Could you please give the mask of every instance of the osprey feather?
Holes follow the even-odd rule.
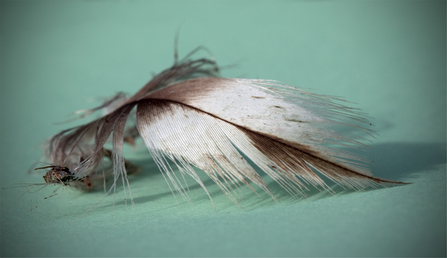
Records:
[[[210,196],[195,169],[202,169],[223,191],[232,201],[237,202],[233,195],[233,187],[244,183],[254,191],[252,183],[275,198],[262,178],[248,160],[292,194],[306,195],[306,191],[313,187],[332,191],[322,177],[326,177],[344,188],[358,189],[404,183],[375,177],[367,170],[368,160],[348,150],[363,148],[363,141],[375,133],[367,127],[371,124],[358,109],[346,106],[344,100],[334,97],[315,94],[274,81],[266,80],[232,79],[218,77],[219,68],[214,60],[204,58],[193,60],[189,55],[181,60],[175,60],[174,65],[158,74],[134,95],[128,98],[121,93],[97,108],[81,111],[80,118],[102,109],[106,112],[102,117],[84,125],[62,131],[51,138],[46,146],[46,153],[51,165],[37,169],[49,169],[44,177],[46,184],[73,185],[80,182],[90,184],[89,178],[97,171],[100,163],[107,157],[112,161],[114,181],[109,191],[116,188],[119,178],[125,188],[129,188],[128,171],[133,166],[123,158],[123,142],[133,143],[133,139],[140,135],[153,159],[175,191],[187,198],[185,190],[168,161],[174,162],[181,174],[191,176]],[[126,126],[126,122],[130,116],[136,117],[136,126]],[[110,137],[113,143],[113,150],[108,150],[104,146]],[[342,150],[336,145],[346,147]]]

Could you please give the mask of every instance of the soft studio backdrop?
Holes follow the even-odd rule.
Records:
[[[179,49],[180,57],[199,45],[207,46],[221,65],[239,64],[221,72],[224,77],[275,79],[294,86],[309,88],[316,93],[342,96],[355,103],[372,117],[379,136],[371,144],[367,155],[374,160],[373,173],[380,177],[414,183],[409,185],[363,192],[340,192],[336,196],[314,192],[305,200],[294,200],[277,187],[271,186],[281,202],[275,203],[264,194],[258,197],[246,191],[241,200],[242,209],[233,204],[215,187],[207,181],[216,206],[216,210],[197,184],[190,184],[193,206],[172,194],[140,140],[136,148],[125,148],[125,155],[143,168],[141,174],[130,177],[135,206],[124,205],[122,192],[104,199],[91,211],[83,213],[102,199],[103,192],[83,193],[73,189],[41,202],[30,212],[31,206],[54,191],[52,187],[34,194],[25,194],[19,199],[24,189],[1,189],[1,256],[446,256],[446,152],[445,1],[1,1],[1,187],[10,187],[17,183],[43,183],[42,176],[27,174],[27,170],[41,155],[40,145],[54,133],[78,123],[55,125],[76,110],[95,106],[101,99],[122,91],[133,93],[150,79],[152,72],[159,72],[172,64],[175,32],[180,31]]]

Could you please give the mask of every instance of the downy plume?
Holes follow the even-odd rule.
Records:
[[[190,175],[209,194],[196,172],[197,168],[203,170],[223,191],[232,201],[237,202],[233,195],[233,188],[243,184],[254,190],[252,184],[257,186],[275,198],[260,175],[248,162],[247,158],[290,193],[305,196],[310,186],[332,191],[321,176],[326,177],[344,188],[358,189],[404,183],[375,177],[368,170],[368,160],[348,150],[364,148],[363,142],[374,134],[366,117],[357,109],[346,106],[344,100],[334,97],[315,94],[271,80],[230,79],[218,77],[219,68],[214,60],[204,58],[195,60],[190,57],[200,47],[181,60],[175,59],[175,64],[157,75],[134,95],[127,98],[122,92],[99,107],[78,112],[79,118],[87,116],[100,109],[106,109],[104,116],[87,124],[60,132],[49,140],[46,153],[52,165],[44,167],[49,169],[44,177],[46,183],[53,184],[72,185],[76,182],[89,182],[88,178],[96,172],[100,163],[107,157],[112,161],[114,181],[109,193],[120,181],[130,194],[127,172],[132,165],[123,158],[123,145],[125,141],[132,144],[136,136],[140,135],[152,157],[174,191],[187,198],[183,185],[177,178],[171,165],[175,164],[182,175]],[[136,116],[136,125],[125,127],[128,116]],[[113,150],[108,150],[103,147],[110,137],[113,143]],[[341,145],[345,150],[335,148]]]

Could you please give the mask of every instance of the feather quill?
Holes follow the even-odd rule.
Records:
[[[107,109],[106,114],[90,123],[63,131],[50,138],[46,152],[52,165],[44,177],[46,183],[69,185],[84,180],[94,173],[105,157],[112,159],[114,180],[109,192],[115,189],[119,179],[131,197],[126,168],[129,164],[123,157],[123,145],[126,139],[136,138],[135,126],[126,128],[127,117],[134,115],[131,111],[136,108],[136,127],[152,157],[172,188],[187,199],[185,189],[170,164],[175,164],[182,175],[191,176],[206,192],[211,197],[193,167],[201,169],[212,179],[233,202],[238,203],[233,195],[233,188],[243,184],[255,191],[251,183],[265,191],[274,199],[264,180],[249,163],[247,158],[290,193],[305,196],[310,186],[332,191],[320,175],[326,177],[344,188],[358,189],[404,183],[375,177],[368,171],[366,158],[338,149],[336,145],[356,149],[364,147],[363,141],[375,133],[368,128],[369,122],[360,110],[346,106],[342,99],[312,93],[274,81],[218,78],[219,69],[214,60],[204,59],[191,60],[189,55],[181,60],[175,60],[174,65],[157,75],[133,96],[126,98],[120,93],[97,108],[79,112],[81,118],[101,109]],[[112,137],[113,151],[106,150],[103,145]],[[125,132],[132,132],[131,137]]]

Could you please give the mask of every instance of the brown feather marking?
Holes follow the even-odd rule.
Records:
[[[303,164],[306,160],[316,165],[317,170],[323,171],[336,180],[339,180],[343,177],[351,177],[368,179],[380,185],[384,183],[397,184],[409,184],[402,182],[389,180],[363,174],[349,168],[337,162],[330,161],[326,158],[316,151],[311,149],[311,147],[297,143],[290,142],[290,145],[282,142],[283,141],[276,141],[275,136],[267,136],[243,128],[244,133],[250,138],[258,149],[266,155],[273,159],[286,162],[291,167],[299,171],[303,169],[298,166],[294,165],[293,161]],[[277,146],[272,145],[266,148],[263,137],[267,137],[276,142]],[[315,173],[311,173],[310,169],[304,169],[311,177],[318,177]],[[278,163],[283,170],[287,166],[281,166],[282,162]],[[294,158],[288,157],[287,153],[291,153]],[[275,156],[271,154],[275,152]],[[338,172],[336,174],[332,171]]]

